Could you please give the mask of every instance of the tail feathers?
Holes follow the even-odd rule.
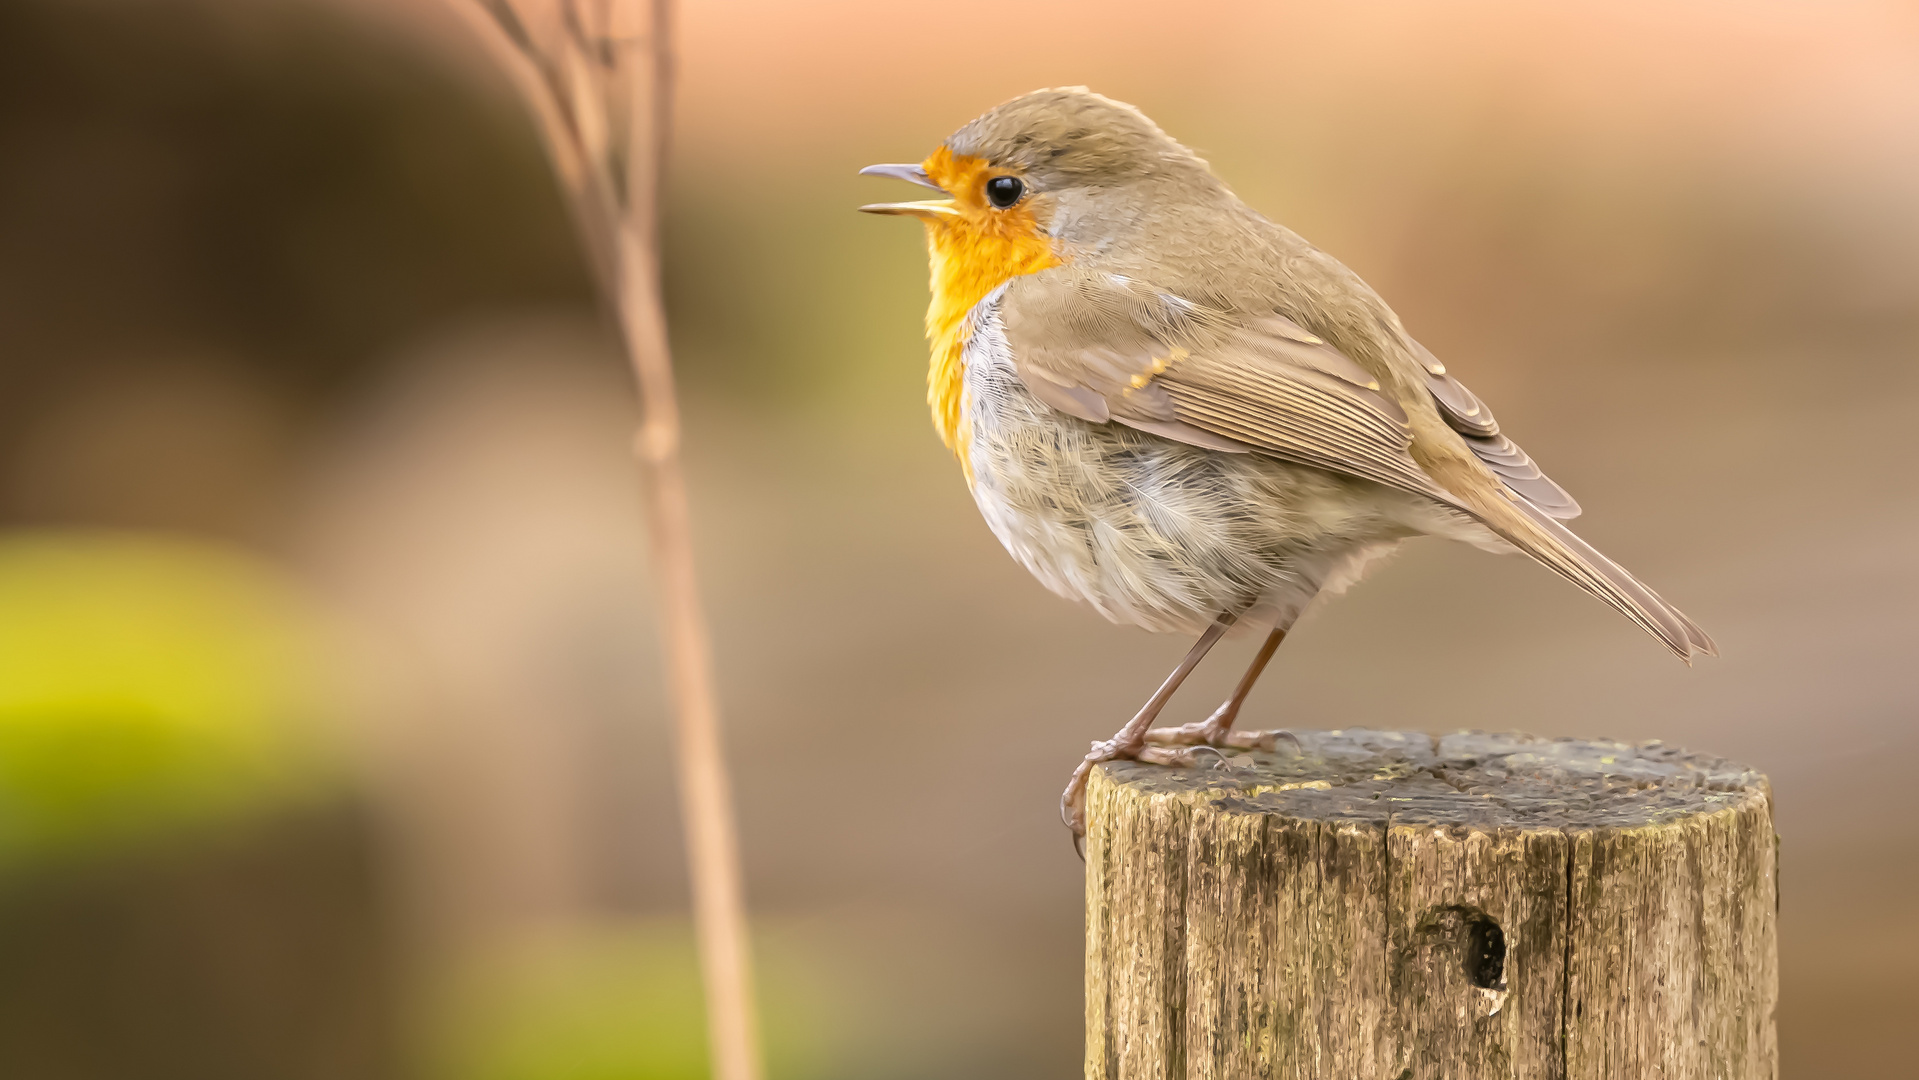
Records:
[[[1715,642],[1702,628],[1682,611],[1671,605],[1654,593],[1654,598],[1665,604],[1670,612],[1679,619],[1685,628],[1690,642],[1696,651],[1707,656],[1718,657],[1719,653]]]
[[[1602,599],[1657,638],[1689,665],[1695,653],[1718,656],[1715,643],[1696,623],[1547,513],[1521,497],[1512,497],[1509,502],[1524,515],[1521,520],[1495,521],[1482,516],[1489,526],[1544,565]]]

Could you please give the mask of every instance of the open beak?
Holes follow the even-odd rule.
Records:
[[[863,212],[879,214],[914,216],[927,220],[939,220],[961,216],[950,199],[906,202],[869,204],[858,208]],[[943,189],[931,179],[922,166],[915,164],[877,164],[860,169],[860,175],[883,176],[907,181],[945,193]]]

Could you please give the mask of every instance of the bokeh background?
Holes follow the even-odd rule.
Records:
[[[775,1080],[1071,1076],[1079,1069],[1081,870],[1054,815],[1072,761],[1132,710],[1187,644],[1115,627],[1042,591],[996,547],[926,420],[919,230],[851,210],[897,193],[858,166],[920,157],[978,110],[1039,85],[1085,84],[1142,106],[1259,207],[1357,268],[1587,509],[1581,532],[1686,607],[1726,653],[1689,671],[1616,616],[1520,560],[1418,544],[1292,637],[1249,707],[1261,726],[1473,727],[1669,741],[1751,762],[1772,775],[1783,847],[1782,1066],[1789,1076],[1899,1076],[1919,985],[1919,821],[1909,799],[1919,743],[1919,492],[1912,439],[1919,402],[1919,15],[1911,3],[1664,0],[902,4],[877,0],[685,0],[666,258],[705,581],[713,611]],[[430,0],[4,0],[0,36],[0,955],[0,1073],[35,1080],[98,1077],[678,1080],[705,1071],[630,439],[633,394],[525,115],[462,22]],[[1237,674],[1241,641],[1175,707],[1197,718]]]

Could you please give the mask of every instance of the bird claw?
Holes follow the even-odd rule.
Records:
[[[1218,714],[1204,722],[1147,730],[1138,744],[1124,747],[1118,739],[1094,740],[1061,796],[1061,818],[1070,831],[1076,852],[1085,860],[1084,794],[1092,767],[1115,760],[1131,760],[1169,767],[1198,767],[1202,754],[1214,755],[1213,768],[1235,768],[1225,749],[1274,751],[1280,737],[1292,743],[1296,753],[1300,748],[1299,740],[1286,730],[1244,731],[1230,729]]]
[[[1061,798],[1060,807],[1062,820],[1072,834],[1075,849],[1084,861],[1084,799],[1086,787],[1092,768],[1099,764],[1117,760],[1153,760],[1154,749],[1140,742],[1125,746],[1118,738],[1092,741],[1088,752],[1074,772]]]
[[[1222,723],[1216,717],[1203,722],[1148,730],[1144,737],[1147,743],[1160,747],[1172,746],[1271,751],[1276,750],[1278,739],[1282,737],[1292,743],[1296,752],[1300,745],[1298,739],[1291,733],[1282,729],[1259,731],[1234,730]],[[1165,764],[1191,763],[1168,760]],[[1150,760],[1143,753],[1139,760]]]

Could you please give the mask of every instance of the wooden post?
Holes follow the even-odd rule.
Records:
[[[1087,1077],[1091,1080],[1775,1080],[1776,844],[1766,778],[1741,765],[1665,747],[1470,733],[1444,735],[1351,730],[1299,733],[1299,747],[1222,759],[1220,767],[1179,770],[1122,761],[1095,770],[1087,798]]]

